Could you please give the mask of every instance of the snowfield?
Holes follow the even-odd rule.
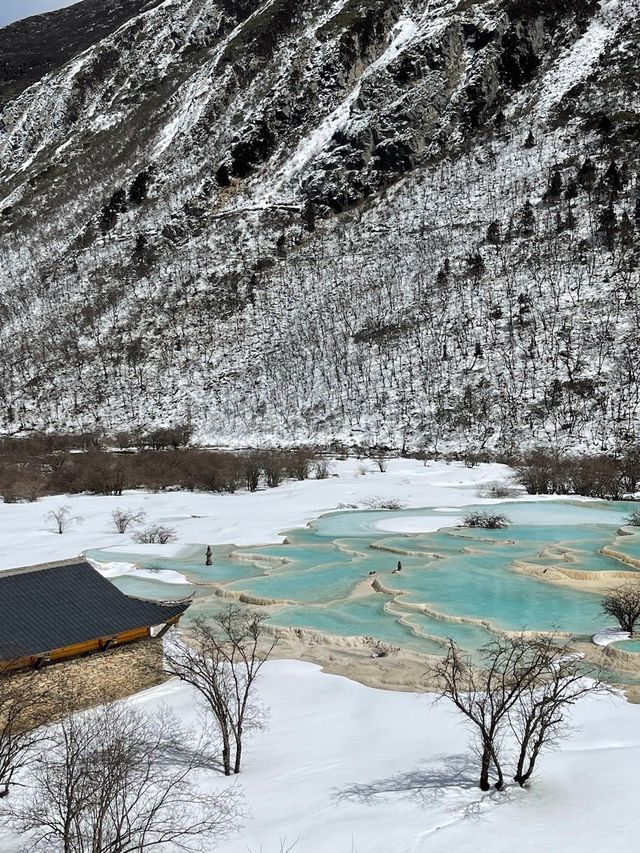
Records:
[[[373,526],[378,530],[403,533],[422,533],[435,531],[443,527],[450,527],[455,526],[461,522],[461,515],[444,515],[437,518],[427,518],[420,516],[416,517],[408,516],[397,517],[378,522]]]
[[[637,838],[637,765],[640,758],[640,709],[621,700],[592,700],[579,707],[574,720],[579,728],[559,752],[544,755],[530,790],[511,789],[482,795],[475,785],[475,764],[467,748],[467,732],[451,709],[431,697],[374,690],[336,676],[324,674],[313,664],[277,660],[266,665],[260,688],[262,699],[271,708],[270,727],[250,741],[245,772],[239,778],[251,813],[243,830],[220,848],[227,853],[278,853],[282,838],[298,853],[427,853],[458,851],[561,851],[565,853],[635,849]],[[193,702],[188,690],[175,683],[147,693],[140,700],[154,707],[161,698],[188,719],[193,718]]]
[[[260,697],[270,709],[269,727],[248,741],[245,769],[236,780],[208,777],[211,788],[229,784],[241,786],[247,811],[244,828],[218,848],[225,853],[279,853],[282,839],[296,853],[458,853],[505,853],[512,850],[581,853],[635,850],[637,837],[637,768],[640,757],[640,709],[621,700],[587,700],[573,717],[577,728],[560,751],[543,755],[530,791],[515,788],[483,795],[475,785],[475,766],[467,748],[467,732],[449,706],[434,702],[431,696],[375,690],[340,677],[325,674],[315,665],[290,660],[266,663],[260,683]],[[186,724],[198,724],[192,691],[174,681],[133,698],[153,712],[161,702],[172,708]],[[18,841],[0,837],[2,853],[18,853]]]
[[[380,473],[373,461],[350,459],[332,462],[332,476],[324,480],[288,481],[277,489],[231,495],[177,492],[152,493],[132,491],[118,497],[80,495],[47,497],[31,504],[0,504],[0,570],[74,556],[87,549],[112,547],[132,553],[176,556],[186,543],[251,545],[282,542],[282,530],[307,524],[324,512],[334,511],[345,505],[362,507],[367,500],[396,498],[405,507],[441,504],[448,507],[481,502],[475,492],[481,484],[509,478],[511,472],[506,466],[494,464],[467,469],[460,463],[433,462],[426,465],[416,460],[389,460],[387,473]],[[176,529],[179,542],[161,546],[138,545],[133,542],[134,527],[125,534],[118,534],[112,529],[111,514],[115,507],[146,511],[146,524],[161,523]],[[69,505],[72,515],[81,519],[66,534],[59,535],[45,515],[61,505]],[[449,522],[444,516],[437,526],[446,526]]]
[[[584,853],[635,849],[637,836],[637,768],[640,761],[640,709],[620,699],[588,699],[574,714],[575,729],[559,751],[544,755],[530,791],[515,788],[483,795],[475,785],[475,763],[469,752],[467,730],[446,703],[435,703],[432,696],[376,690],[322,671],[316,665],[294,661],[271,661],[265,666],[259,686],[260,698],[270,710],[268,727],[247,742],[245,771],[234,781],[211,775],[204,784],[216,788],[233,783],[243,790],[247,814],[241,830],[218,848],[226,853],[279,853],[282,844],[296,853],[431,853],[439,851],[556,851]],[[334,462],[335,478],[286,484],[275,490],[233,495],[129,493],[121,498],[80,496],[42,500],[35,504],[0,505],[0,564],[3,568],[74,555],[83,549],[118,545],[131,539],[109,531],[113,507],[145,508],[148,522],[163,522],[177,528],[180,542],[165,547],[171,555],[188,542],[255,544],[281,540],[280,530],[305,523],[342,503],[359,504],[374,497],[399,499],[406,507],[443,506],[442,524],[448,524],[460,505],[480,502],[475,493],[479,484],[507,478],[509,470],[497,465],[466,469],[461,465],[395,459],[384,474],[357,460]],[[153,710],[164,702],[188,725],[198,726],[198,712],[191,689],[173,681],[130,699]],[[43,515],[63,502],[70,505],[73,513],[85,521],[63,536],[54,533]],[[0,836],[0,852],[18,853],[19,839]],[[398,526],[414,528],[410,511]]]

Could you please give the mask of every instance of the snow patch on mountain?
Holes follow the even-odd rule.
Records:
[[[543,79],[540,86],[541,95],[535,110],[538,119],[544,119],[572,87],[587,79],[606,52],[607,46],[615,40],[618,30],[633,16],[638,14],[638,7],[626,0],[603,0],[599,13],[591,22],[583,36],[577,40],[555,66]]]

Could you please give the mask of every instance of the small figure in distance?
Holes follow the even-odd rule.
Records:
[[[206,566],[211,566],[212,564],[212,550],[210,545],[207,546],[206,555]]]

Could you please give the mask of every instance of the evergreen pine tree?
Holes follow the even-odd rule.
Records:
[[[611,204],[608,207],[601,209],[598,218],[598,231],[601,237],[603,243],[607,248],[612,249],[615,243],[615,238],[618,227],[616,212]]]
[[[616,199],[623,188],[624,184],[620,171],[616,163],[612,160],[605,174],[604,179],[610,191],[612,201]]]
[[[597,174],[597,170],[595,165],[591,159],[587,158],[578,172],[577,179],[578,184],[590,194],[591,194],[596,181]]]
[[[535,216],[533,207],[530,201],[527,201],[521,210],[520,225],[520,230],[522,234],[529,235],[533,233],[535,229]]]

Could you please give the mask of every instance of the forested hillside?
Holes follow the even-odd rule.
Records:
[[[634,440],[640,415],[638,360],[640,208],[638,182],[640,123],[640,4],[635,0],[288,0],[166,0],[135,15],[84,51],[90,0],[76,8],[79,46],[73,57],[5,104],[0,121],[0,429],[10,434],[33,428],[121,430],[192,423],[198,438],[221,443],[341,441],[426,449],[507,450],[548,443],[576,449],[615,450]]]

